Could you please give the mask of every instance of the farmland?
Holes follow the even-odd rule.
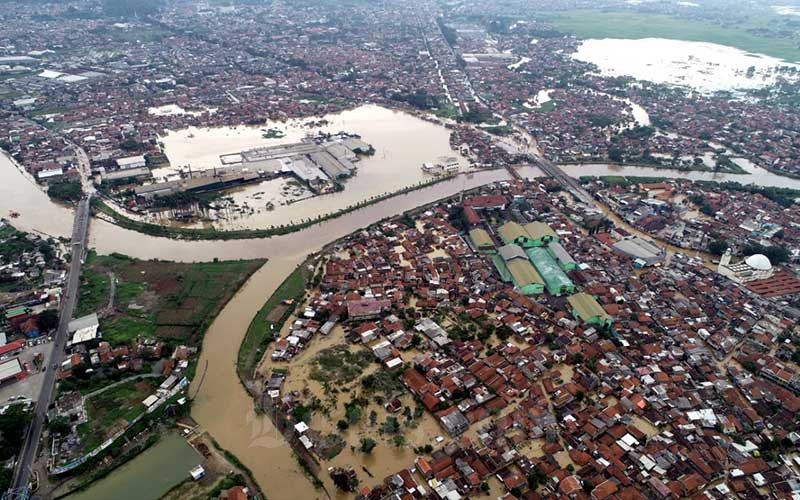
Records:
[[[681,19],[669,16],[628,11],[569,10],[545,15],[547,19],[558,29],[585,39],[592,38],[623,38],[627,39],[658,38],[715,43],[735,47],[745,51],[764,54],[794,62],[800,61],[800,52],[796,40],[771,33],[770,27],[784,20],[767,16],[750,16],[746,22],[736,25],[723,25],[699,20]]]
[[[262,265],[264,261],[226,261],[192,264],[157,261],[142,261],[119,255],[99,256],[92,254],[87,262],[79,304],[79,314],[99,313],[102,337],[113,345],[130,343],[138,336],[156,337],[169,343],[199,344],[202,334],[221,308],[255,270]]]

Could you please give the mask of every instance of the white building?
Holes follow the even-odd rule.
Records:
[[[762,254],[754,254],[737,263],[731,263],[731,252],[729,248],[722,257],[718,266],[718,272],[723,275],[739,283],[746,283],[752,281],[770,278],[773,274],[774,270],[768,258]]]
[[[146,163],[144,156],[140,155],[136,156],[121,158],[117,159],[116,162],[117,166],[121,169],[129,169],[145,167]]]

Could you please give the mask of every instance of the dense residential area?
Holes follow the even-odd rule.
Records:
[[[353,482],[340,468],[353,467],[363,498],[384,498],[390,494],[475,496],[485,494],[536,498],[550,494],[592,498],[685,498],[702,491],[722,499],[735,493],[783,492],[792,489],[782,478],[796,466],[787,457],[795,442],[797,309],[768,294],[760,294],[707,267],[702,260],[670,249],[665,261],[646,266],[613,242],[630,241],[633,235],[618,225],[597,225],[598,212],[536,182],[519,181],[489,186],[471,196],[447,200],[414,214],[374,225],[334,246],[322,259],[306,300],[294,307],[256,376],[263,378],[260,405],[294,422],[295,446],[324,472],[329,463]],[[413,448],[406,465],[379,481],[362,475],[352,463],[359,455],[377,454],[375,465],[385,470],[380,448]],[[644,183],[640,192],[676,190],[680,185]],[[741,194],[742,200],[755,204],[765,199],[759,194]],[[704,195],[727,196],[727,191],[704,188]],[[345,441],[331,453],[331,434]]]

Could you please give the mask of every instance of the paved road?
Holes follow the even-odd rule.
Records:
[[[32,463],[34,462],[47,411],[53,397],[55,386],[57,369],[63,357],[68,336],[67,326],[72,317],[77,300],[81,266],[85,253],[88,236],[88,228],[90,216],[90,195],[80,201],[76,210],[72,236],[71,262],[69,271],[67,284],[61,309],[59,324],[54,340],[51,355],[47,358],[48,366],[40,394],[35,406],[35,411],[32,422],[28,429],[23,447],[20,453],[12,487],[19,488],[27,486],[29,481]]]

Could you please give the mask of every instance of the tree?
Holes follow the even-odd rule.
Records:
[[[373,439],[369,438],[362,438],[361,441],[360,448],[359,448],[362,453],[370,454],[375,447],[376,447],[376,443]]]
[[[401,446],[405,445],[406,441],[405,437],[402,435],[398,434],[393,437],[393,442],[396,447],[401,447]]]
[[[356,405],[347,405],[345,414],[346,416],[347,422],[351,425],[358,423],[361,417],[361,409]]]
[[[65,435],[69,433],[71,429],[70,423],[68,418],[63,416],[58,416],[50,420],[48,427],[51,432],[57,434],[61,435]]]
[[[6,411],[0,417],[0,460],[4,461],[9,459],[16,455],[21,448],[27,426],[30,422],[32,416],[31,412],[26,404],[15,404],[8,407]]]
[[[82,190],[80,182],[74,181],[63,181],[50,184],[47,192],[50,197],[63,202],[74,202],[79,200],[82,195]]]
[[[613,147],[609,149],[609,159],[616,163],[622,163],[624,159],[623,153],[621,149],[617,147]]]
[[[38,318],[38,322],[42,332],[47,332],[54,329],[58,326],[59,321],[59,317],[58,312],[54,309],[48,309],[40,313]]]
[[[708,247],[708,252],[714,255],[720,256],[724,254],[724,253],[729,247],[728,243],[724,240],[716,239],[709,242]]]

